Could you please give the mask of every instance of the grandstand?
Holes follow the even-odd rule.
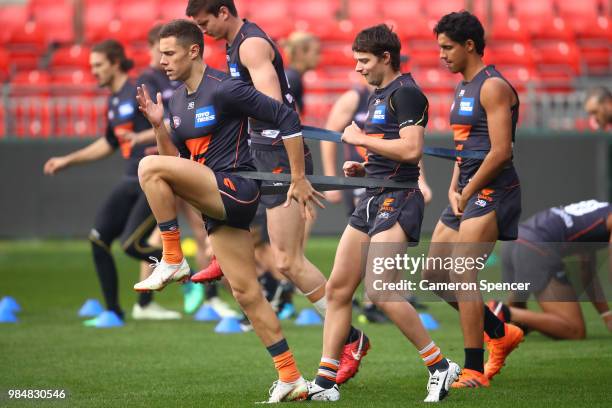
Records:
[[[610,3],[604,0],[585,0],[578,2],[555,0],[520,1],[516,0],[417,0],[413,1],[389,0],[382,2],[367,0],[242,0],[236,2],[241,15],[254,21],[278,41],[296,29],[311,31],[322,39],[322,58],[318,69],[306,75],[306,105],[304,122],[321,126],[334,98],[360,79],[352,70],[354,65],[350,45],[356,33],[366,26],[383,21],[392,25],[401,38],[408,60],[403,69],[411,71],[430,99],[431,130],[447,131],[449,109],[456,78],[440,65],[432,28],[436,20],[450,10],[470,9],[485,23],[489,39],[484,60],[493,61],[522,94],[521,128],[585,129],[589,126],[581,111],[581,92],[591,84],[609,81],[612,74]],[[131,58],[137,63],[135,72],[147,65],[146,33],[153,23],[183,17],[186,2],[181,0],[31,0],[27,2],[13,2],[0,4],[0,23],[3,28],[0,38],[0,80],[4,83],[0,109],[0,137],[35,138],[63,137],[82,138],[101,134],[104,127],[104,99],[89,72],[88,57],[91,44],[106,38],[115,38],[126,44]],[[209,65],[225,69],[224,47],[206,37],[205,57]]]

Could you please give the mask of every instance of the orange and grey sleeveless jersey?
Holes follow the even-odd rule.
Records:
[[[230,75],[234,78],[238,78],[252,85],[252,79],[248,70],[240,61],[239,50],[242,43],[247,39],[253,37],[257,37],[262,38],[270,44],[274,52],[274,58],[272,63],[279,80],[283,102],[287,106],[295,110],[295,102],[289,88],[289,84],[285,72],[282,57],[275,44],[264,31],[255,24],[244,19],[244,23],[231,45],[228,44],[226,50],[228,67]],[[268,122],[259,121],[252,118],[249,123],[251,132],[251,143],[256,144],[269,145],[282,147],[282,140],[276,126]]]
[[[123,137],[125,134],[133,132],[137,133],[145,130],[151,128],[151,125],[138,109],[138,104],[136,98],[136,84],[131,80],[127,80],[121,89],[110,96],[108,101],[107,116],[108,120],[105,137],[109,144],[114,148],[119,148],[123,157],[126,161],[125,176],[137,176],[139,160],[146,155],[145,151],[151,147],[155,147],[155,143],[145,144],[137,144],[132,146],[131,140]]]
[[[407,126],[426,126],[428,119],[428,104],[427,99],[415,82],[410,74],[402,74],[384,88],[375,90],[369,99],[368,110],[368,115],[364,125],[364,130],[367,136],[391,140],[400,138],[400,130]],[[366,173],[368,177],[401,181],[417,181],[419,177],[419,166],[415,164],[398,162],[372,152],[368,151],[365,165]]]
[[[301,134],[301,127],[297,112],[275,100],[262,94],[246,82],[229,77],[226,73],[207,67],[204,72],[202,81],[194,93],[188,94],[185,85],[180,86],[175,92],[169,103],[169,115],[171,119],[172,138],[182,157],[191,159],[207,166],[216,172],[228,172],[255,169],[248,144],[247,118],[251,117],[277,124],[280,136],[285,137]]]
[[[477,151],[489,152],[491,146],[486,113],[480,102],[480,93],[482,86],[487,79],[495,77],[501,78],[509,84],[516,96],[518,102],[511,108],[512,122],[512,141],[514,142],[519,109],[518,95],[510,83],[497,71],[492,64],[484,68],[469,82],[461,81],[455,91],[455,96],[451,109],[450,124],[453,131],[456,150]],[[457,158],[461,173],[461,179],[471,178],[479,167],[483,160],[475,159],[465,159]]]

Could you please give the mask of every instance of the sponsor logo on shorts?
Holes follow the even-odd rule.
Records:
[[[480,200],[484,200],[492,203],[493,199],[490,195],[494,193],[494,190],[492,189],[482,189],[478,195],[477,199],[478,198]]]
[[[473,114],[474,102],[474,98],[461,98],[460,102],[459,113],[460,116],[472,116]]]
[[[234,191],[236,191],[236,188],[234,184],[230,179],[226,177],[223,182],[224,182],[224,185]]]
[[[216,115],[215,110],[213,104],[205,107],[199,108],[196,110],[195,117],[195,127],[198,128],[213,125],[216,123]]]
[[[380,105],[376,107],[372,116],[372,123],[377,124],[382,124],[386,123],[386,105]]]
[[[390,215],[390,213],[388,212],[379,212],[377,216],[377,218],[384,219],[388,219]]]
[[[480,199],[475,202],[475,205],[477,205],[484,208],[487,204],[487,201]]]
[[[388,213],[395,211],[395,208],[391,205],[395,202],[395,198],[386,198],[380,207],[379,212],[379,217],[381,213],[382,214],[387,213],[387,217],[382,217],[384,218],[388,218]]]

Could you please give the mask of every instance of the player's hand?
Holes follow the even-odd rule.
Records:
[[[325,199],[325,197],[322,193],[315,190],[308,179],[304,178],[299,178],[295,179],[292,179],[291,184],[287,193],[287,199],[283,207],[289,207],[293,198],[295,200],[299,203],[301,213],[303,218],[312,219],[316,218],[316,212],[312,205],[313,203],[322,208],[326,208],[318,198]]]
[[[52,157],[46,162],[44,166],[43,171],[45,175],[53,175],[62,169],[68,166],[69,162],[66,157]]]
[[[433,194],[431,189],[429,185],[425,182],[420,179],[419,180],[418,184],[422,194],[423,195],[425,204],[428,204],[432,199]]]
[[[365,168],[363,164],[358,162],[352,161],[346,161],[343,165],[343,171],[345,176],[348,177],[364,177],[365,175]]]
[[[363,137],[367,137],[359,126],[353,121],[350,125],[346,127],[343,133],[342,137],[342,141],[349,144],[354,145],[363,145]]]
[[[325,199],[329,202],[334,204],[339,203],[342,201],[342,195],[341,191],[337,190],[330,190],[332,191],[328,191],[324,192]]]
[[[129,141],[132,147],[140,143],[138,134],[133,132],[126,132],[126,133],[121,136],[121,137],[127,141]]]
[[[453,212],[456,217],[461,217],[463,213],[463,207],[460,207],[460,203],[462,195],[456,191],[449,191],[449,201],[451,208]]]
[[[164,111],[161,92],[158,92],[156,96],[157,103],[153,102],[144,83],[142,86],[137,87],[137,95],[136,97],[139,105],[139,109],[151,124],[153,127],[157,128],[163,125],[164,121]]]

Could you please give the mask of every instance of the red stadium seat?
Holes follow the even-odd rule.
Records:
[[[339,10],[340,5],[338,1],[334,0],[302,0],[291,3],[291,11],[294,19],[299,20],[304,20],[313,22],[331,20],[335,19]]]
[[[158,20],[160,12],[158,2],[155,0],[122,0],[119,6],[116,10],[118,18],[124,23],[131,25],[134,23],[138,23],[142,26],[146,22],[151,26],[154,22]]]
[[[534,60],[540,69],[546,70],[546,67],[563,67],[571,73],[575,75],[580,72],[580,58],[579,51],[574,43],[571,43],[563,41],[559,41],[555,42],[548,42],[540,44],[534,44],[533,51]]]
[[[3,28],[0,32],[0,43],[4,44],[8,42],[12,32],[24,27],[29,18],[29,9],[24,5],[0,5],[0,26]]]
[[[380,2],[376,1],[366,0],[349,0],[348,9],[348,14],[351,20],[369,20],[370,22],[369,26],[377,24],[383,21],[382,14],[380,8]]]
[[[97,82],[89,70],[81,69],[75,69],[71,70],[63,69],[62,70],[52,71],[50,79],[51,91],[52,95],[92,95],[99,94],[100,90],[97,86]]]
[[[83,21],[85,38],[86,42],[91,43],[97,42],[105,39],[109,37],[110,27],[117,24],[114,20],[116,19],[115,4],[113,0],[101,1],[90,0],[84,3]]]
[[[420,18],[424,15],[424,9],[421,1],[390,0],[382,2],[381,6],[383,18],[402,21],[404,22],[413,21]]]
[[[160,1],[160,17],[163,22],[167,22],[174,19],[187,18],[185,14],[186,6],[186,2],[182,0],[177,1]]]
[[[596,42],[589,42],[587,41],[579,45],[582,66],[586,69],[585,75],[609,75],[612,70],[612,51],[610,45]]]
[[[32,5],[32,12],[34,19],[46,33],[49,40],[64,43],[69,43],[74,41],[74,8],[72,4],[68,2],[56,2],[54,3],[40,3]]]
[[[553,40],[574,41],[575,37],[574,32],[570,25],[566,23],[566,21],[560,17],[555,17],[549,20],[544,20],[538,25],[532,27],[531,31],[532,39],[535,40]]]
[[[274,40],[285,37],[293,30],[293,24],[290,18],[290,9],[288,0],[262,0],[257,2],[257,6],[252,8],[250,12],[251,20],[258,25]]]
[[[499,42],[497,43],[493,43],[485,48],[484,60],[487,64],[506,65],[520,65],[529,68],[533,67],[533,53],[531,45],[529,43],[521,42]]]
[[[445,68],[425,68],[427,69],[416,70],[412,72],[416,82],[422,88],[426,95],[430,95],[432,93],[437,93],[451,97],[452,94],[459,79],[459,76],[453,74]]]
[[[496,65],[496,67],[499,71],[513,86],[518,92],[522,92],[526,89],[527,85],[530,81],[537,82],[539,78],[537,72],[532,68],[526,66],[520,65],[503,65],[505,66]]]
[[[516,18],[512,17],[503,21],[497,21],[489,32],[489,39],[493,42],[507,41],[516,42],[526,42],[529,38],[529,34],[526,28],[522,26],[520,21]]]
[[[77,45],[71,45],[73,46],[63,47],[55,51],[51,59],[50,67],[54,69],[73,69],[77,68],[84,69],[89,69],[89,60],[90,48],[85,46]]]
[[[431,18],[437,21],[443,16],[449,13],[453,12],[457,12],[465,9],[465,0],[427,0],[423,2],[425,14]]]
[[[323,67],[331,66],[353,68],[355,65],[352,49],[350,44],[338,45],[328,44],[324,44],[321,48],[321,54],[320,65]]]
[[[408,48],[407,46],[402,49],[402,53],[408,55],[410,64],[413,69],[424,68],[441,68],[440,51],[438,44],[432,33],[427,40],[410,41]]]

